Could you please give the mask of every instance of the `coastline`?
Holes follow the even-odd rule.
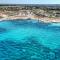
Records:
[[[30,16],[32,17],[28,16],[30,17],[24,16],[10,16],[12,17],[8,17],[0,18],[0,21],[9,20],[13,20],[22,19],[26,19],[24,20],[28,19],[32,19],[44,22],[45,23],[60,23],[60,18],[54,18],[42,17]]]
[[[13,13],[13,11],[6,11],[6,12],[4,12],[2,11],[2,12],[0,12],[0,21],[4,21],[4,20],[16,20],[16,19],[34,19],[35,20],[41,21],[45,23],[52,23],[52,22],[56,22],[59,23],[60,22],[60,17],[43,17],[43,16],[39,16],[34,14],[33,12],[31,12],[30,10],[22,10],[22,11],[19,11],[19,13],[18,14]],[[25,13],[25,12],[27,12]],[[12,14],[10,15],[10,14]],[[8,14],[9,13],[9,14]],[[12,15],[12,16],[11,16]]]
[[[44,22],[45,23],[50,23],[55,22],[60,23],[60,12],[58,8],[56,7],[55,9],[54,7],[52,8],[53,7],[48,8],[49,6],[44,7],[46,6],[38,6],[38,8],[35,6],[13,6],[15,5],[12,6],[8,5],[10,6],[6,5],[8,6],[3,5],[2,7],[1,5],[0,12],[0,21],[8,20],[12,20],[23,19],[32,19]],[[5,7],[4,8],[4,6],[5,6]]]

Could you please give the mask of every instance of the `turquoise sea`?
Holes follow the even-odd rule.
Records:
[[[27,20],[18,19],[16,20],[12,20],[6,21],[8,20],[2,21],[0,23],[0,60],[60,60],[60,23],[49,23],[39,22],[36,20],[31,20],[27,19]]]

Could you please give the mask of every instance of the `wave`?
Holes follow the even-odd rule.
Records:
[[[60,26],[60,23],[51,23],[50,26]]]

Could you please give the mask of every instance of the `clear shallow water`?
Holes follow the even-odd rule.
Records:
[[[60,58],[59,59],[60,55],[60,51],[59,53],[60,49],[60,22],[59,24],[55,23],[47,23],[39,22],[35,20],[17,20],[13,21],[12,20],[8,21],[1,21],[0,24],[0,53],[1,51],[0,56],[0,60],[6,60],[4,59],[11,60],[48,60],[46,59],[51,60],[59,60]]]

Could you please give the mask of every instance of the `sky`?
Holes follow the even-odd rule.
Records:
[[[0,4],[60,4],[60,0],[0,0]]]

